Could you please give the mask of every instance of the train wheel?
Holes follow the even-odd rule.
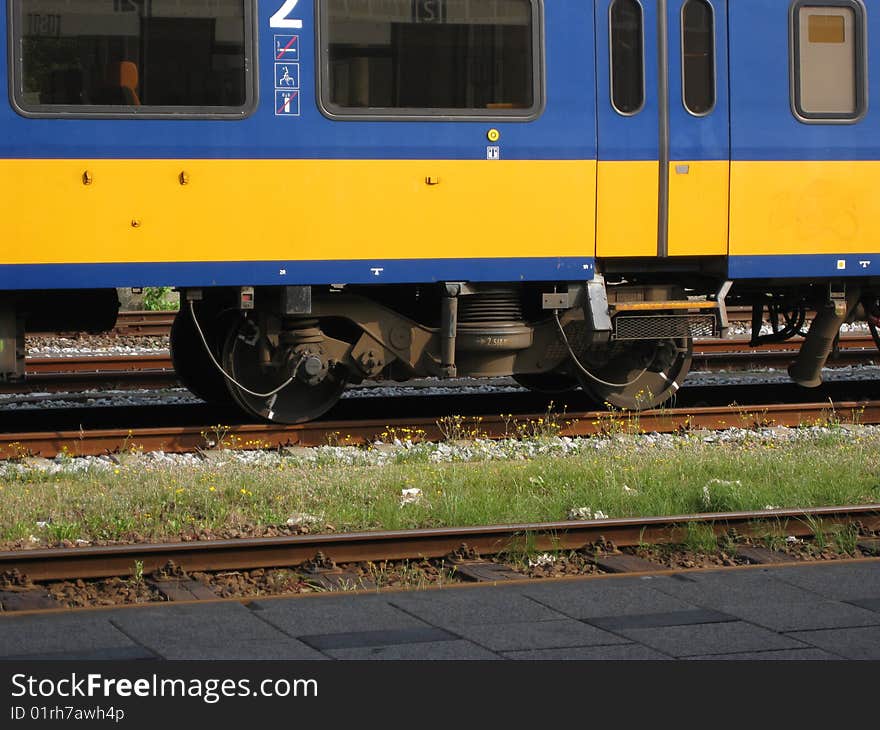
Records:
[[[189,308],[180,310],[175,317],[170,331],[170,351],[172,363],[176,373],[184,386],[201,399],[214,404],[228,405],[232,402],[225,380],[210,359],[193,322]],[[219,344],[223,340],[218,335],[220,321],[214,315],[201,315],[199,319],[207,340],[217,354],[220,349]]]
[[[533,391],[551,395],[564,393],[575,389],[579,384],[577,379],[566,374],[550,371],[552,372],[514,374],[513,379],[520,385]]]
[[[320,344],[314,344],[293,348],[282,348],[264,335],[257,323],[241,317],[228,331],[223,350],[223,364],[226,372],[235,382],[228,380],[226,386],[237,404],[247,413],[258,418],[280,423],[292,424],[305,422],[319,417],[336,404],[345,389],[348,372],[341,366],[331,366],[323,359]]]
[[[594,377],[579,374],[583,389],[598,401],[620,409],[642,410],[658,406],[673,397],[689,371],[692,360],[692,340],[688,338],[672,340],[617,342],[598,353],[591,351],[589,360],[582,362]],[[589,362],[596,363],[590,367]]]

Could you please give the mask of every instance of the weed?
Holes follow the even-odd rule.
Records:
[[[813,535],[813,545],[818,552],[823,552],[829,547],[830,543],[829,537],[831,536],[826,526],[823,521],[808,514],[806,518],[807,523]]]
[[[853,556],[856,553],[859,536],[858,528],[854,525],[849,524],[838,526],[833,532],[833,542],[838,552]]]
[[[179,308],[179,303],[176,298],[172,296],[172,288],[167,286],[162,287],[148,287],[144,289],[143,296],[143,305],[145,310],[150,311],[160,311],[175,310]]]
[[[228,448],[228,441],[231,431],[231,427],[220,424],[212,425],[208,430],[201,432],[201,436],[205,441],[208,448],[217,449]]]
[[[135,560],[132,572],[132,578],[130,582],[134,586],[138,587],[142,585],[144,581],[144,563],[140,560]]]
[[[468,418],[460,415],[455,415],[451,416],[444,416],[437,421],[437,425],[445,440],[450,441],[462,441],[478,439],[484,436],[481,427],[482,417],[471,417],[471,423],[468,423]]]
[[[687,548],[693,552],[705,554],[715,552],[718,547],[718,542],[713,527],[710,525],[692,522],[687,524],[687,528],[684,543]]]

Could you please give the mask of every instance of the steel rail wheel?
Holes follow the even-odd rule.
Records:
[[[266,335],[255,321],[242,317],[232,324],[225,339],[222,362],[225,372],[232,378],[227,380],[226,387],[234,400],[245,412],[260,419],[285,424],[295,424],[310,421],[324,414],[340,399],[347,382],[347,371],[341,366],[326,367],[317,375],[309,368],[310,362],[321,356],[320,346],[312,346],[305,356],[299,351],[279,345]]]
[[[175,316],[171,327],[169,340],[171,361],[178,378],[188,390],[201,399],[212,404],[227,405],[232,402],[224,377],[217,369],[206,351],[188,308],[182,308]],[[219,353],[225,332],[223,322],[228,316],[218,315],[214,310],[203,313],[197,313],[207,341],[215,353]]]
[[[591,378],[582,373],[578,373],[582,388],[599,402],[607,404],[615,408],[629,410],[643,410],[655,407],[671,399],[675,394],[690,369],[693,355],[693,345],[691,337],[682,339],[619,341],[599,350],[592,349],[580,359],[582,364],[596,379]]]

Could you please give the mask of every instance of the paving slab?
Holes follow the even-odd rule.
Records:
[[[687,660],[717,660],[738,661],[771,660],[775,661],[784,660],[794,661],[817,660],[842,660],[842,657],[814,648],[805,648],[801,649],[777,650],[758,652],[746,652],[727,654],[716,654],[688,657]]]
[[[704,609],[691,609],[678,611],[644,614],[627,614],[615,616],[593,617],[583,620],[590,624],[611,631],[617,631],[622,629],[653,628],[668,626],[729,622],[737,620],[734,616],[720,612]]]
[[[482,660],[491,660],[500,659],[500,656],[468,641],[460,640],[456,641],[431,642],[378,647],[365,647],[333,650],[329,650],[325,653],[336,659],[371,660],[457,660],[461,659]]]
[[[140,646],[134,645],[129,647],[83,649],[71,652],[59,653],[53,652],[42,654],[27,654],[6,656],[0,657],[5,661],[20,660],[57,661],[123,661],[158,660],[163,659],[158,654]]]
[[[222,647],[197,644],[180,643],[162,646],[163,658],[171,660],[325,660],[329,658],[294,638],[268,641],[262,640],[242,641],[234,640]]]
[[[832,599],[844,601],[873,598],[880,599],[880,562],[857,564],[835,564],[830,562],[826,564],[776,570],[772,573],[776,579]]]
[[[389,604],[397,594],[388,593],[383,595],[329,596],[301,599],[281,599],[252,602],[249,607],[260,619],[278,628],[288,635],[295,637],[310,635],[379,630],[396,630],[410,628],[425,628],[429,624]]]
[[[846,602],[861,608],[869,610],[880,614],[880,598],[873,598],[871,599],[851,599]]]
[[[672,657],[639,644],[632,644],[591,647],[505,652],[504,659],[523,660],[612,660],[670,660]]]
[[[92,614],[21,616],[3,616],[0,620],[0,657],[46,654],[76,654],[113,649],[134,650],[142,647],[109,622],[109,615],[101,613]]]
[[[653,589],[655,579],[642,578],[610,579],[547,583],[524,586],[521,592],[542,604],[572,618],[585,619],[596,617],[667,612],[696,609],[697,605]]]
[[[452,625],[546,621],[565,619],[564,615],[522,595],[520,587],[505,587],[487,586],[478,588],[441,590],[399,593],[389,596],[389,602],[394,606],[429,623],[446,628]]]
[[[737,653],[781,649],[804,648],[804,644],[798,640],[743,622],[728,622],[641,629],[624,629],[619,632],[634,641],[641,643],[675,657],[682,657],[709,654]]]
[[[351,632],[305,636],[301,637],[301,641],[314,648],[321,651],[378,646],[389,646],[402,644],[425,643],[458,640],[458,636],[445,630],[433,627],[420,628]]]
[[[793,638],[820,648],[848,659],[875,660],[880,659],[880,626],[795,632],[788,635]]]
[[[107,615],[110,622],[133,641],[168,658],[186,649],[193,652],[211,649],[223,649],[231,655],[238,651],[247,653],[252,642],[284,642],[291,638],[278,629],[261,620],[245,607],[237,603],[213,603],[124,610],[109,611]],[[302,644],[303,654],[312,651]]]
[[[721,574],[716,572],[695,574],[687,581],[664,577],[657,579],[655,585],[657,590],[706,608],[726,613],[776,631],[791,631],[838,627],[871,625],[877,623],[876,614],[856,606],[825,598],[813,592],[777,579],[763,571],[743,571]]]
[[[575,647],[629,643],[628,639],[572,619],[565,619],[524,623],[478,624],[453,624],[448,627],[450,631],[493,651],[506,651],[553,648]]]

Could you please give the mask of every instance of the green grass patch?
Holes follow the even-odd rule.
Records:
[[[169,466],[132,456],[120,466],[76,466],[79,460],[69,459],[55,472],[13,463],[0,467],[0,541],[27,544],[186,539],[285,533],[290,519],[314,532],[412,528],[562,520],[578,510],[620,517],[821,506],[880,502],[880,437],[872,430],[834,433],[824,429],[781,439],[747,438],[725,442],[686,438],[617,437],[579,441],[547,440],[460,444],[420,444],[395,450],[326,448],[311,452],[310,458],[266,453],[246,459],[230,451],[222,462]],[[847,549],[855,538],[848,534],[832,534],[816,525],[820,539]],[[695,549],[709,547],[710,536],[694,529],[687,536]]]

